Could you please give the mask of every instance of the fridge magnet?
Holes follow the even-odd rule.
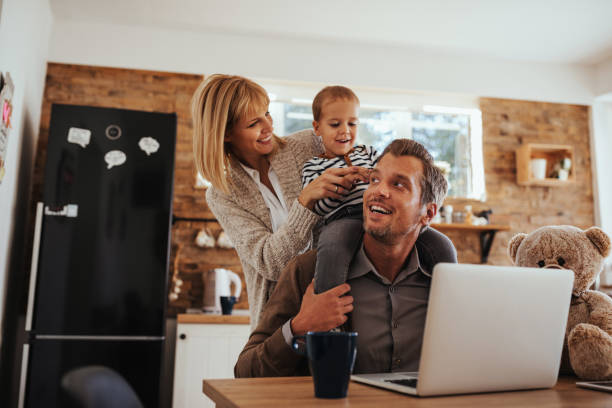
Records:
[[[119,166],[125,163],[126,159],[126,157],[125,153],[119,150],[112,150],[105,154],[104,159],[107,164],[107,169],[110,169],[115,166]]]
[[[105,133],[107,138],[111,140],[116,140],[120,138],[122,134],[122,132],[121,128],[117,125],[112,124],[107,127]]]
[[[87,129],[82,129],[74,127],[70,127],[68,134],[68,142],[77,144],[84,148],[90,143],[91,131]]]
[[[160,146],[159,142],[155,139],[151,137],[144,137],[142,138],[141,138],[138,144],[138,145],[142,151],[143,150],[147,155],[148,156],[152,154],[157,152]]]
[[[11,127],[11,118],[13,110],[12,103],[11,103],[14,91],[13,83],[10,75],[7,71],[6,75],[0,74],[0,113],[1,117],[0,126],[0,184],[1,184],[5,174],[6,154],[7,156],[8,141],[9,131]]]

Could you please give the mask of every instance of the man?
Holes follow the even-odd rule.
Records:
[[[456,252],[450,240],[446,239],[447,246],[439,248],[422,248],[415,245],[419,232],[428,226],[445,197],[448,186],[440,170],[433,165],[432,157],[422,145],[411,140],[399,139],[392,142],[383,152],[370,177],[370,185],[363,197],[364,230],[362,242],[348,267],[347,282],[318,295],[313,292],[313,281],[316,253],[312,251],[296,257],[283,272],[267,304],[260,322],[240,355],[235,368],[235,377],[308,375],[307,360],[293,352],[290,346],[292,337],[311,331],[327,331],[342,325],[343,330],[357,331],[360,335],[354,373],[398,371],[417,371],[419,361],[433,265],[438,262],[456,262]]]

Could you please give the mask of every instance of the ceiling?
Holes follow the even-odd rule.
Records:
[[[50,0],[53,15],[56,20],[151,26],[196,31],[261,36],[263,47],[267,36],[279,36],[289,38],[401,46],[438,53],[522,61],[593,65],[612,57],[612,0],[353,0],[207,0]]]

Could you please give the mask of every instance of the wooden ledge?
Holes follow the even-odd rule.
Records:
[[[431,227],[441,231],[444,230],[461,230],[484,231],[505,231],[510,230],[510,226],[508,225],[495,224],[479,225],[475,225],[463,223],[437,223],[435,224],[431,224]]]

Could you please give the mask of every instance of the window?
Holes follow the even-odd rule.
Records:
[[[448,197],[458,197],[484,200],[485,196],[482,151],[482,142],[481,115],[474,98],[468,97],[461,98],[455,97],[450,102],[462,107],[440,106],[449,97],[444,98],[437,95],[414,95],[407,93],[364,90],[353,88],[361,101],[359,130],[357,143],[374,146],[380,153],[394,139],[403,137],[415,140],[423,144],[433,156],[436,164],[445,172],[449,185]],[[271,96],[270,112],[275,122],[275,132],[280,135],[286,135],[307,128],[311,128],[313,119],[311,108],[312,98],[324,85],[311,87],[270,84],[262,81]],[[382,100],[397,104],[376,105],[375,102]],[[309,91],[311,98],[300,98]]]

